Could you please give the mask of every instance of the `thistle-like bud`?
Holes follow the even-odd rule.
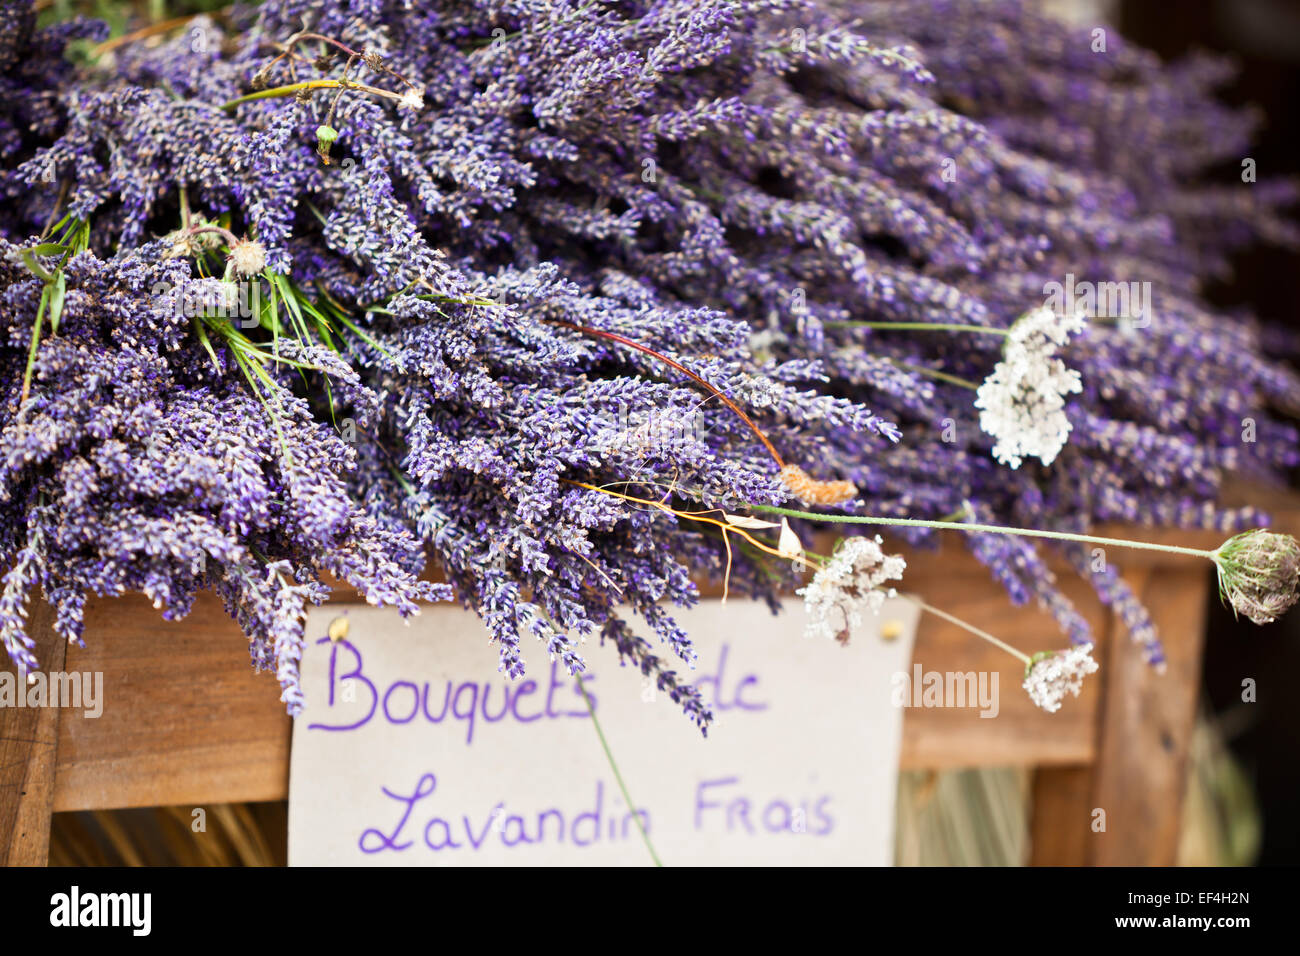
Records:
[[[317,128],[316,133],[318,142],[317,147],[317,153],[326,165],[330,163],[330,149],[332,145],[338,138],[338,131],[327,125],[322,125]]]
[[[367,49],[363,52],[362,59],[366,66],[373,71],[380,72],[383,68],[383,55],[376,51]]]
[[[1217,569],[1221,598],[1229,603],[1236,613],[1243,614],[1257,624],[1270,623],[1295,604],[1300,597],[1300,544],[1293,536],[1261,530],[1255,530],[1234,536],[1213,552],[1212,557]]]
[[[231,246],[228,261],[230,267],[234,274],[240,277],[247,278],[259,273],[266,268],[266,249],[260,242],[248,239],[240,239]]]

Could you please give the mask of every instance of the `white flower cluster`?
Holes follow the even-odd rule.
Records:
[[[861,623],[861,610],[864,605],[877,614],[886,598],[895,596],[895,589],[882,587],[886,581],[901,579],[906,563],[902,556],[884,554],[881,546],[882,538],[854,537],[845,539],[826,565],[816,573],[810,583],[796,592],[803,597],[809,618],[806,631],[809,637],[830,637],[846,644],[853,629]]]
[[[1098,665],[1091,656],[1092,644],[1085,644],[1049,655],[1034,662],[1022,685],[1036,705],[1050,713],[1057,712],[1067,691],[1077,698],[1081,689],[1084,676],[1098,671]]]
[[[1062,317],[1047,306],[1023,315],[1010,329],[1002,359],[978,389],[975,407],[981,410],[979,427],[997,440],[993,452],[996,459],[1016,469],[1025,457],[1037,457],[1046,465],[1053,461],[1067,440],[1071,425],[1064,411],[1065,395],[1082,390],[1078,372],[1067,367],[1056,355],[1057,348],[1066,344],[1071,334],[1081,332],[1085,325],[1085,318],[1076,312]]]

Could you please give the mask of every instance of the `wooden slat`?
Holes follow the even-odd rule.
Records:
[[[1036,770],[1033,780],[1030,831],[1031,849],[1030,864],[1034,866],[1079,866],[1089,860],[1093,798],[1095,782],[1094,765],[1065,767],[1047,767]]]
[[[6,866],[44,866],[48,858],[50,818],[56,775],[56,750],[59,740],[60,708],[52,706],[40,707],[0,707],[0,863]],[[51,671],[62,671],[66,644],[52,630],[52,611],[42,599],[34,596],[29,621],[29,632],[36,644],[35,652],[43,669]],[[26,682],[10,667],[9,673],[15,675],[17,693],[26,693]]]
[[[1200,686],[1206,598],[1210,574],[1207,569],[1155,568],[1140,593],[1160,630],[1168,658],[1167,672],[1160,676],[1144,664],[1139,654],[1111,653],[1096,765],[1095,807],[1106,811],[1106,831],[1094,835],[1089,862],[1099,865],[1169,866],[1175,863],[1186,779],[1187,762]]]
[[[1078,866],[1086,864],[1091,858],[1097,784],[1096,763],[1091,761],[1075,766],[1040,766],[1035,769],[1033,778],[1030,829],[1031,850],[1030,863],[1034,866]],[[1118,618],[1112,615],[1108,625],[1106,637],[1094,650],[1094,658],[1099,662],[1099,673],[1090,680],[1104,701],[1107,693],[1119,686],[1109,680],[1113,658],[1135,656],[1135,650],[1126,644],[1126,631]],[[1147,566],[1126,571],[1125,579],[1138,595],[1144,591],[1151,572]],[[1099,732],[1104,703],[1094,711],[1092,738],[1094,742]]]
[[[273,677],[252,672],[247,641],[212,594],[202,594],[186,619],[167,623],[142,596],[88,602],[85,648],[69,647],[67,668],[104,673],[103,715],[92,719],[76,711],[65,713],[60,725],[60,755],[54,798],[55,811],[158,805],[203,805],[232,801],[283,799],[286,794],[290,724]]]
[[[59,810],[280,799],[286,797],[290,725],[272,677],[251,672],[246,641],[212,595],[202,595],[188,619],[168,623],[141,597],[91,601],[87,610],[87,648],[69,648],[68,669],[104,672],[105,702],[102,716],[93,720],[76,711],[63,714],[54,807]],[[914,657],[926,670],[998,672],[1000,712],[996,718],[979,718],[977,709],[910,709],[905,716],[902,764],[908,768],[1081,763],[1093,759],[1097,694],[1091,687],[1053,716],[1035,709],[1019,686],[1023,671],[1014,659],[960,629],[927,615],[923,620]],[[930,562],[909,573],[911,586],[944,609],[998,634],[1028,652],[1062,645],[1054,620],[1036,608],[1010,609],[1004,593],[968,554],[954,551],[940,564]],[[1106,628],[1106,614],[1083,581],[1062,579],[1062,586],[1099,630]]]
[[[1155,673],[1122,638],[1108,646],[1098,678],[1105,699],[1100,712],[1096,760],[1087,767],[1039,769],[1035,776],[1031,859],[1034,865],[1169,866],[1175,862],[1200,675],[1205,606],[1212,571],[1169,566],[1130,573],[1125,576],[1152,612],[1166,649],[1168,668],[1163,675]]]

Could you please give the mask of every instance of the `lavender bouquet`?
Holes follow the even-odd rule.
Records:
[[[840,639],[906,570],[877,537],[849,535],[832,555],[804,548],[817,528],[890,525],[915,545],[956,527],[1017,605],[1035,599],[1053,612],[1073,649],[1025,660],[1027,691],[1049,711],[1093,669],[1087,624],[1062,595],[1035,539],[1061,550],[1120,614],[1151,664],[1163,661],[1149,615],[1097,547],[1157,546],[1093,536],[1098,521],[1242,532],[1206,556],[1233,606],[1263,623],[1295,603],[1300,550],[1291,538],[1253,530],[1265,517],[1216,505],[1226,475],[1277,481],[1299,460],[1296,431],[1275,409],[1300,408],[1300,378],[1266,354],[1271,342],[1252,319],[1213,312],[1199,291],[1247,242],[1297,240],[1281,214],[1294,186],[1209,175],[1244,155],[1255,120],[1213,100],[1226,65],[1203,57],[1167,67],[1111,35],[1072,30],[1012,0],[905,0],[901,2],[504,0],[274,0],[108,39],[105,24],[82,19],[39,25],[30,3],[0,1],[0,329],[0,567],[0,639],[20,668],[37,669],[24,611],[37,586],[55,609],[58,633],[79,643],[86,596],[143,592],[171,619],[185,615],[199,589],[214,588],[249,638],[253,665],[276,671],[290,713],[300,711],[304,612],[338,580],[407,615],[426,600],[459,600],[483,616],[508,676],[523,674],[519,643],[530,634],[578,674],[583,640],[598,635],[706,728],[709,710],[672,662],[695,654],[667,608],[692,604],[701,576],[773,603],[803,580],[811,630]],[[627,615],[640,615],[668,651],[634,634]]]

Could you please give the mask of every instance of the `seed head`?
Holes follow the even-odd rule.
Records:
[[[1229,603],[1236,613],[1245,615],[1256,624],[1270,623],[1295,604],[1300,597],[1300,544],[1290,535],[1273,533],[1262,529],[1239,534],[1230,539],[1214,552],[1213,559],[1217,568],[1221,598]]]
[[[168,248],[163,258],[186,258],[199,256],[205,252],[217,249],[223,242],[221,234],[214,231],[196,231],[201,228],[214,225],[198,218],[192,229],[175,230],[167,235]]]
[[[228,262],[232,270],[236,275],[246,278],[260,273],[266,266],[266,251],[264,246],[258,241],[246,239],[239,239],[231,247]]]

